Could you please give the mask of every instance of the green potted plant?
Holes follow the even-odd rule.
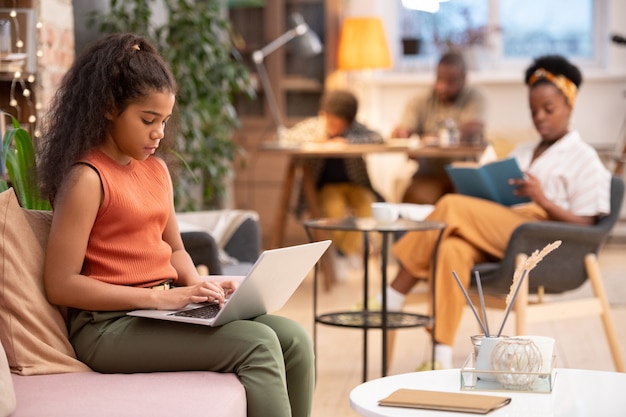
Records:
[[[254,94],[247,67],[232,57],[233,48],[230,36],[230,24],[221,2],[206,0],[171,0],[163,3],[167,17],[163,23],[156,26],[151,25],[155,0],[136,0],[126,1],[110,0],[110,10],[105,13],[95,13],[91,20],[98,24],[101,32],[128,31],[146,36],[155,42],[170,65],[179,85],[177,100],[180,132],[176,148],[187,168],[175,176],[176,204],[177,210],[199,210],[217,207],[226,187],[225,183],[232,169],[232,162],[238,150],[232,140],[232,134],[239,125],[239,120],[233,105],[234,94],[244,93],[252,98]]]
[[[37,210],[50,210],[51,206],[49,201],[42,197],[39,189],[36,168],[36,160],[34,148],[29,132],[20,126],[19,122],[12,115],[2,112],[0,117],[10,117],[12,122],[11,128],[9,126],[3,136],[2,151],[2,159],[5,165],[8,178],[8,183],[5,178],[0,179],[0,192],[7,190],[9,186],[13,187],[20,203],[23,208]]]

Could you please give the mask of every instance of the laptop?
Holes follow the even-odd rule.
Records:
[[[133,316],[212,326],[220,326],[235,320],[246,319],[273,312],[282,308],[329,246],[332,241],[326,240],[311,243],[269,250],[263,252],[236,289],[229,297],[221,308],[217,303],[210,303],[190,304],[180,310],[160,310],[146,309],[130,311],[126,314]]]

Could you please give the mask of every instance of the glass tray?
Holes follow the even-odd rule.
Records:
[[[550,393],[553,389],[556,377],[556,357],[552,356],[552,364],[550,372],[529,373],[505,371],[479,371],[475,369],[475,356],[472,352],[464,363],[460,373],[460,380],[461,390],[505,391],[519,391],[535,393]],[[496,379],[511,379],[533,381],[529,384],[515,385],[503,384]],[[488,375],[488,381],[483,377]]]

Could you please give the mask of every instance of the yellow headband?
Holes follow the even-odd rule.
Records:
[[[538,68],[529,79],[528,83],[531,87],[536,84],[539,80],[543,79],[547,80],[557,87],[565,96],[569,105],[573,108],[577,92],[577,87],[573,82],[563,75],[556,75],[542,68]]]

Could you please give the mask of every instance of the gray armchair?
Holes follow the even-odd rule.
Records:
[[[193,262],[196,267],[203,265],[207,267],[211,274],[220,275],[224,274],[220,260],[218,244],[213,237],[207,232],[201,231],[189,231],[187,232],[182,232],[181,236],[185,248],[191,257]]]
[[[552,221],[522,224],[514,232],[509,241],[504,257],[501,261],[484,263],[476,265],[473,269],[480,272],[481,280],[486,291],[497,294],[508,293],[515,266],[515,261],[518,254],[525,254],[530,255],[534,250],[539,249],[556,240],[562,240],[562,246],[556,251],[551,254],[549,260],[540,263],[532,272],[532,280],[530,280],[530,292],[537,292],[541,286],[546,293],[560,293],[578,288],[586,281],[584,258],[589,253],[597,254],[619,218],[624,192],[624,184],[621,178],[613,176],[611,184],[611,213],[599,220],[597,224],[591,227],[574,225],[561,222]]]
[[[221,243],[208,231],[199,228],[195,230],[183,230],[181,235],[185,248],[190,255],[195,265],[206,265],[211,275],[245,275],[261,253],[261,231],[258,219],[250,217],[238,223],[232,232]]]
[[[562,246],[552,253],[532,271],[518,295],[514,309],[516,316],[516,334],[526,334],[526,326],[528,322],[546,321],[560,318],[593,315],[601,315],[616,369],[623,372],[624,366],[603,285],[597,258],[597,254],[607,239],[619,216],[624,195],[624,181],[615,175],[611,183],[611,213],[603,218],[594,226],[581,226],[552,221],[522,224],[516,229],[511,237],[502,261],[479,264],[473,268],[472,277],[475,271],[479,271],[488,307],[505,308],[504,298],[509,292],[515,267],[520,255],[530,255],[534,250],[539,249],[556,240],[562,240]],[[568,301],[546,301],[542,298],[544,294],[560,294],[580,287],[588,278],[591,282],[594,294],[591,299]],[[529,294],[536,294],[536,300],[529,301]],[[472,287],[472,298],[477,301],[476,293]]]

